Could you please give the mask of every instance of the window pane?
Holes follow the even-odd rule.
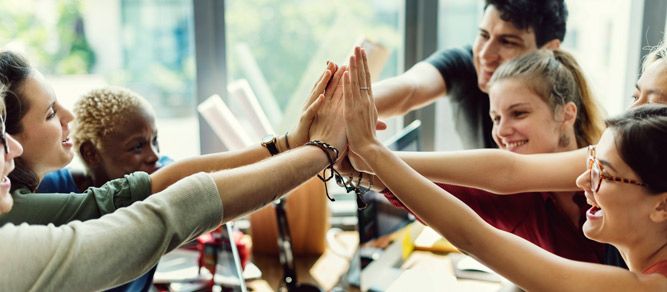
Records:
[[[60,101],[68,108],[83,94],[91,89],[106,85],[126,86],[144,96],[154,107],[158,116],[158,126],[162,153],[177,159],[198,153],[198,132],[189,130],[196,126],[194,111],[194,59],[192,35],[192,16],[191,1],[185,0],[124,0],[110,1],[70,0],[50,1],[38,0],[14,1],[2,0],[3,10],[0,14],[0,40],[7,48],[24,54],[36,68],[46,74]],[[196,141],[185,144],[181,141]]]
[[[378,68],[382,68],[381,74],[373,74],[375,79],[396,75],[402,39],[399,24],[403,1],[354,1],[292,0],[286,1],[248,0],[248,1],[226,1],[227,53],[230,86],[245,82],[256,97],[276,132],[281,134],[296,122],[306,96],[324,68],[326,60],[333,60],[340,65],[345,64],[353,46],[365,38],[375,44],[376,50],[368,52],[378,59]],[[231,94],[230,107],[234,107],[234,94]]]

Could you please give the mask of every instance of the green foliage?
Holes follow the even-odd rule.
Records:
[[[36,1],[22,1],[2,0],[0,3],[4,9],[0,14],[0,42],[16,47],[26,54],[33,64],[45,72],[53,74],[82,74],[91,72],[96,62],[95,54],[85,37],[83,21],[80,11],[82,6],[80,0],[60,0],[48,3],[45,5],[55,5],[57,18],[55,29],[51,28],[47,18],[38,16],[32,8],[37,5]]]

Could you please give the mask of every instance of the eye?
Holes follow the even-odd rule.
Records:
[[[479,33],[479,37],[486,40],[487,39],[489,38],[489,34],[488,33],[484,31],[480,31]]]
[[[523,111],[513,111],[512,114],[513,117],[517,118],[521,118],[525,117],[528,113],[529,112]]]
[[[500,116],[496,115],[492,115],[491,118],[492,121],[494,125],[498,125],[499,124],[501,119]]]
[[[146,144],[144,141],[142,141],[133,145],[129,150],[129,151],[134,153],[137,154],[141,153]]]
[[[46,119],[46,120],[50,120],[54,118],[56,116],[57,112],[56,108],[53,106],[51,106],[47,114]]]

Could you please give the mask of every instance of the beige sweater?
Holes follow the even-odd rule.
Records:
[[[6,224],[0,228],[0,291],[93,291],[113,287],[127,282],[141,275],[156,264],[162,255],[199,235],[219,225],[222,220],[222,205],[215,183],[209,175],[201,173],[182,180],[160,193],[101,218],[84,222],[76,221],[57,227],[51,225],[43,226]]]

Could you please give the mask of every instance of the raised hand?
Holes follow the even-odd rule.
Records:
[[[339,80],[330,82],[330,86],[331,90],[326,94],[320,94],[315,102],[322,104],[318,106],[317,114],[311,125],[309,133],[310,140],[319,140],[329,144],[341,151],[347,147],[347,142],[345,130],[345,122],[340,118],[344,116],[344,105],[343,96],[335,94],[333,89],[337,86]],[[335,73],[343,75],[346,70],[345,66],[343,66]]]
[[[363,157],[368,147],[380,144],[375,137],[375,130],[378,119],[377,111],[373,102],[370,73],[368,67],[365,51],[356,46],[354,56],[351,56],[349,62],[349,72],[343,73],[343,80],[345,107],[346,133],[348,140],[350,151],[353,153]]]
[[[303,145],[310,140],[309,133],[312,124],[315,119],[318,110],[322,104],[323,99],[319,99],[319,95],[324,95],[325,99],[330,98],[334,95],[336,87],[340,87],[340,81],[344,70],[341,70],[334,62],[328,62],[327,67],[314,86],[304,106],[303,111],[298,124],[294,130],[289,132],[288,137],[289,143],[291,147],[294,147]],[[288,150],[288,146],[284,144],[280,152]]]

